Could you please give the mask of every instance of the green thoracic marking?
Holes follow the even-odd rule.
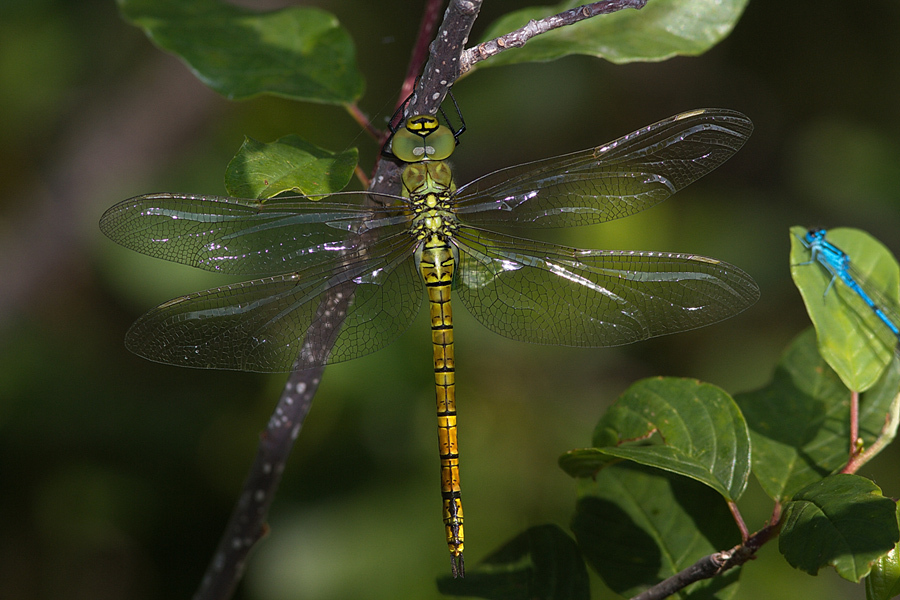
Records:
[[[711,324],[741,312],[758,299],[758,287],[746,273],[727,263],[690,254],[574,249],[499,233],[497,227],[540,228],[598,224],[635,214],[660,202],[719,166],[740,148],[753,130],[749,119],[735,111],[712,109],[681,113],[598,147],[495,171],[457,189],[445,160],[455,148],[454,134],[432,117],[417,118],[393,137],[392,152],[405,162],[402,195],[344,191],[327,197],[277,197],[265,200],[171,194],[143,195],[122,202],[105,212],[99,226],[112,240],[144,254],[223,273],[247,275],[256,279],[188,295],[160,305],[140,318],[126,334],[126,347],[149,360],[181,366],[266,372],[289,371],[296,364],[314,366],[358,358],[387,346],[407,328],[421,307],[424,289],[429,302],[433,345],[444,518],[454,573],[462,575],[463,521],[459,480],[451,293],[486,327],[506,337],[535,343],[591,347],[619,345]],[[331,309],[337,300],[352,298],[341,322]]]

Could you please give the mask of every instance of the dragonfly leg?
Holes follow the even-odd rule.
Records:
[[[827,296],[828,293],[832,288],[838,275],[834,275],[826,288],[823,294],[823,298]]]

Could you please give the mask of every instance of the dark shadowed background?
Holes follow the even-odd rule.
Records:
[[[96,224],[103,211],[121,199],[154,191],[223,194],[223,170],[247,134],[265,142],[293,132],[333,151],[360,145],[363,169],[370,172],[377,149],[342,109],[267,98],[232,104],[204,87],[178,60],[155,49],[139,30],[120,20],[113,0],[5,0],[0,7],[0,506],[0,599],[182,599],[193,593],[221,532],[286,376],[188,370],[154,364],[130,355],[122,345],[126,329],[142,312],[171,297],[224,283],[224,278],[136,255],[104,239]],[[761,288],[762,300],[744,314],[713,327],[616,349],[534,347],[492,335],[459,308],[456,338],[467,559],[472,564],[526,527],[549,522],[568,528],[576,486],[555,464],[561,452],[588,444],[596,418],[632,381],[651,375],[693,376],[738,393],[765,384],[784,346],[809,323],[788,271],[789,225],[862,227],[900,252],[900,5],[892,1],[795,3],[753,0],[731,37],[702,57],[620,66],[587,57],[477,71],[453,88],[469,127],[453,160],[459,183],[500,167],[591,147],[686,109],[715,106],[740,110],[757,126],[748,144],[725,166],[662,205],[626,220],[592,228],[541,233],[548,239],[578,247],[692,252],[720,258],[749,271]],[[254,554],[238,597],[264,600],[437,597],[433,580],[450,569],[440,514],[429,335],[423,313],[407,334],[383,352],[328,368],[273,507],[270,536]],[[354,37],[367,88],[360,107],[380,124],[392,111],[420,17],[419,2],[396,0],[308,1],[335,14]],[[745,568],[738,598],[864,598],[862,587],[848,584],[829,571],[814,579],[786,566],[772,542]],[[890,496],[900,495],[894,447],[864,470]],[[771,505],[754,482],[741,506],[752,530],[762,526]],[[496,18],[523,2],[487,0],[472,38]],[[594,598],[614,597],[596,581]]]

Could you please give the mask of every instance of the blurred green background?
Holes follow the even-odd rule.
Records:
[[[265,142],[293,132],[334,151],[360,145],[364,170],[370,171],[377,149],[341,109],[263,98],[235,104],[206,89],[178,60],[155,49],[140,31],[122,22],[112,0],[5,0],[0,6],[0,477],[0,599],[182,599],[192,594],[216,544],[286,376],[196,371],[152,364],[129,354],[123,347],[124,331],[139,314],[170,297],[223,283],[222,278],[129,253],[103,238],[96,224],[103,211],[121,199],[153,191],[222,194],[224,168],[247,134]],[[712,106],[738,109],[753,118],[757,129],[744,149],[720,169],[654,210],[605,226],[549,233],[548,239],[582,247],[693,252],[727,260],[750,272],[761,286],[762,298],[751,310],[717,326],[621,348],[592,350],[531,346],[496,337],[458,309],[458,388],[468,561],[472,564],[530,525],[552,522],[567,528],[575,497],[575,485],[555,464],[561,452],[588,444],[596,418],[633,380],[652,375],[694,376],[736,393],[765,384],[784,346],[809,323],[788,272],[789,225],[862,227],[900,252],[900,5],[893,1],[800,3],[753,0],[730,38],[702,57],[620,66],[585,57],[479,71],[453,88],[469,127],[453,163],[460,183],[502,166],[594,146],[686,109]],[[239,599],[437,598],[434,579],[450,569],[441,524],[428,323],[422,314],[408,333],[386,350],[350,363],[330,366],[300,437],[269,520],[273,531],[252,557]],[[353,35],[368,88],[360,106],[376,120],[390,117],[420,18],[420,3],[408,0],[305,2],[333,12]],[[864,598],[863,590],[827,571],[814,578],[788,568],[771,542],[744,571],[739,598]],[[874,478],[888,496],[900,496],[894,448],[861,473]],[[751,530],[761,527],[772,506],[754,483],[741,505]],[[487,0],[472,39],[492,21],[522,2]],[[594,598],[614,597],[595,581]]]

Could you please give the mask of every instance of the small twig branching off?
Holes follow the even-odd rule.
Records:
[[[604,0],[574,8],[540,20],[532,20],[522,28],[480,44],[468,50],[463,54],[460,66],[460,74],[468,72],[474,64],[509,49],[521,47],[525,45],[527,41],[536,36],[561,27],[571,25],[580,21],[600,15],[612,13],[628,8],[641,9],[646,5],[647,0]]]
[[[741,533],[741,538],[745,543],[749,537],[749,531],[736,503],[730,500],[727,503],[730,511]]]
[[[370,119],[361,110],[356,103],[346,105],[345,107],[348,113],[371,138],[379,142],[382,134],[380,130],[374,126]]]
[[[847,463],[841,472],[847,474],[853,474],[893,441],[896,430],[896,424],[895,420],[899,417],[896,398],[893,407],[885,416],[885,422],[876,440],[867,448],[863,449],[862,439],[858,437],[858,431],[850,438],[857,442],[851,444],[850,457]],[[854,396],[858,405],[858,393],[854,392]]]

